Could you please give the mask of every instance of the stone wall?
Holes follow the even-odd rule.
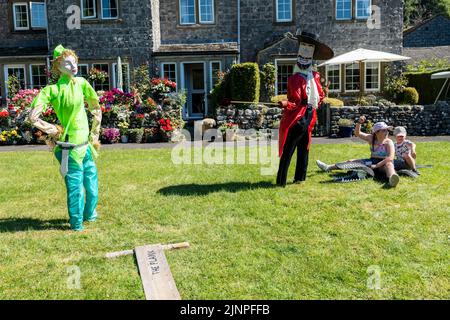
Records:
[[[273,43],[282,38],[284,33],[288,31],[295,33],[297,29],[315,32],[319,34],[321,40],[332,48],[337,55],[359,48],[378,50],[400,54],[402,50],[403,28],[403,0],[373,0],[372,5],[380,7],[380,28],[368,29],[367,21],[354,19],[346,21],[336,21],[335,16],[335,0],[316,0],[312,1],[294,0],[295,13],[294,18],[294,23],[276,23],[274,6],[277,1],[271,0],[244,0],[242,4],[242,28],[242,60],[248,60],[255,61],[257,52],[263,49],[269,44]]]
[[[151,52],[155,45],[153,37],[153,30],[159,30],[159,20],[152,21],[152,17],[157,17],[157,14],[152,14],[152,6],[157,9],[157,5],[151,1],[133,0],[124,0],[120,1],[119,13],[119,18],[111,20],[93,19],[81,21],[81,28],[69,30],[66,25],[66,21],[69,16],[66,12],[67,8],[71,5],[80,5],[80,0],[47,0],[49,38],[50,50],[60,43],[67,47],[75,49],[82,60],[113,60],[120,56],[125,60],[131,61],[131,67],[139,65],[151,60]]]
[[[12,0],[0,0],[0,47],[1,49],[17,47],[26,47],[47,48],[47,37],[46,30],[34,30],[14,31],[12,16]],[[27,1],[19,1],[22,2],[29,2]],[[44,2],[42,1],[35,1],[38,2]]]
[[[253,129],[274,129],[279,127],[279,122],[282,115],[282,110],[277,107],[270,108],[264,105],[260,105],[238,106],[231,105],[226,107],[218,107],[216,111],[216,118],[217,126],[219,127],[227,123],[232,122],[238,124],[239,128],[244,130]]]
[[[237,0],[215,0],[214,6],[215,12],[215,23],[211,24],[199,24],[197,16],[197,24],[189,25],[180,25],[179,8],[179,0],[162,0],[160,6],[161,44],[190,44],[197,43],[232,42],[237,41]],[[196,1],[196,12],[198,12],[198,1]]]
[[[403,43],[405,47],[427,47],[442,46],[446,46],[450,45],[450,19],[442,15],[438,15],[427,22],[417,27],[405,32],[404,37]]]
[[[435,105],[394,106],[386,106],[382,105],[378,106],[356,107],[330,107],[330,114],[331,118],[330,133],[330,137],[337,137],[339,130],[338,120],[342,118],[356,120],[363,115],[373,122],[384,121],[389,125],[396,126],[403,126],[407,129],[408,135],[424,136],[443,135],[450,135],[450,105],[446,102],[439,102]]]

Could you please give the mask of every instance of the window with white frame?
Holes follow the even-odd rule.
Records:
[[[84,77],[82,78],[88,79],[89,75],[89,65],[87,64],[78,64],[78,72],[77,76],[80,77]]]
[[[276,87],[276,94],[279,95],[283,94],[287,94],[287,89],[288,77],[292,75],[294,70],[295,61],[276,61],[277,68]]]
[[[176,83],[177,83],[177,70],[176,63],[163,63],[162,66],[161,71],[162,69],[162,78],[167,79]],[[177,86],[178,88],[178,83]]]
[[[109,64],[107,63],[97,63],[92,65],[93,67],[94,68],[98,70],[103,71],[109,75],[103,83],[97,82],[94,81],[93,86],[96,91],[106,91],[110,90],[109,77],[110,72],[109,71]]]
[[[181,24],[194,24],[196,23],[195,2],[197,0],[179,0],[180,25]]]
[[[29,26],[28,9],[28,4],[26,3],[14,3],[13,5],[13,9],[14,29],[17,30],[29,30]]]
[[[198,0],[199,2],[199,15],[200,23],[214,23],[214,0]]]
[[[31,83],[32,88],[36,88],[38,89],[46,86],[47,84],[47,79],[46,68],[45,64],[40,64],[38,65],[30,65]]]
[[[125,92],[130,92],[130,81],[129,64],[127,63],[122,63],[122,90]],[[118,84],[119,79],[118,74],[118,70],[117,63],[113,63],[113,83],[114,87],[118,88],[119,86],[119,82]]]
[[[118,0],[101,0],[101,6],[102,18],[105,19],[117,19],[118,17]]]
[[[9,65],[5,66],[5,83],[7,84],[9,79],[10,79],[11,76],[15,76],[18,79],[20,88],[24,90],[26,86],[25,75],[25,66],[23,65]],[[7,85],[6,84],[6,89],[7,87]]]
[[[31,27],[34,28],[43,28],[43,29],[47,28],[47,24],[46,7],[45,3],[39,2],[31,2],[30,4],[31,18]]]
[[[293,19],[293,5],[292,0],[276,0],[276,18],[277,22],[291,22]]]
[[[352,0],[336,0],[336,19],[339,20],[348,20],[352,19]]]
[[[211,71],[210,77],[211,81],[210,85],[212,90],[216,84],[217,84],[219,80],[219,76],[218,73],[222,71],[221,68],[221,62],[219,61],[213,61],[211,62],[210,63],[210,73]]]
[[[81,15],[83,19],[85,19],[96,18],[97,16],[96,4],[96,0],[81,0]]]
[[[368,19],[371,14],[371,0],[356,0],[356,18],[359,19]]]
[[[377,62],[367,62],[365,65],[365,89],[368,91],[376,91],[380,90],[380,64]]]
[[[338,92],[341,90],[340,71],[340,65],[330,65],[326,67],[326,74],[327,84],[329,84],[329,90],[332,92]]]
[[[345,91],[350,92],[355,92],[360,90],[360,70],[359,63],[354,63],[352,64],[347,64],[345,67]]]
[[[16,2],[12,4],[13,16],[14,30],[17,31],[28,30],[32,29],[39,30],[46,29],[47,27],[46,5],[44,2],[40,2],[36,1],[30,2]]]

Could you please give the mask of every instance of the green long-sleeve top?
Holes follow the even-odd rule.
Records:
[[[89,140],[89,145],[83,147],[72,149],[69,155],[81,166],[88,147],[91,150],[94,158],[98,155],[92,144],[93,139],[98,139],[101,120],[101,110],[99,106],[99,99],[97,94],[88,81],[81,77],[70,77],[66,75],[62,75],[56,84],[47,86],[41,90],[37,97],[33,101],[31,106],[33,110],[30,116],[30,121],[38,128],[49,134],[55,133],[56,128],[52,125],[39,118],[39,115],[46,110],[49,104],[53,107],[57,117],[65,131],[59,141],[66,141],[66,135],[69,143],[82,144]],[[88,104],[89,110],[94,116],[91,134],[91,140],[87,114],[84,105],[85,100]],[[55,148],[56,153],[59,147]]]

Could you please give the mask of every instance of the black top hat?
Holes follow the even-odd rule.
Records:
[[[297,30],[297,32],[295,36],[298,40],[300,42],[309,43],[307,44],[312,44],[315,46],[315,50],[313,58],[316,60],[327,60],[333,58],[334,54],[333,50],[330,47],[323,43],[318,40],[318,38],[319,38],[317,34],[304,31],[303,30],[300,34]]]

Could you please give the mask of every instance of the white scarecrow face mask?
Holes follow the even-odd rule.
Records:
[[[297,64],[300,69],[308,69],[312,64],[315,49],[314,45],[302,42],[300,42],[300,44],[297,59]]]
[[[76,60],[74,56],[69,55],[69,56],[65,58],[60,62],[59,69],[62,74],[66,75],[75,76],[78,72],[78,65]]]

